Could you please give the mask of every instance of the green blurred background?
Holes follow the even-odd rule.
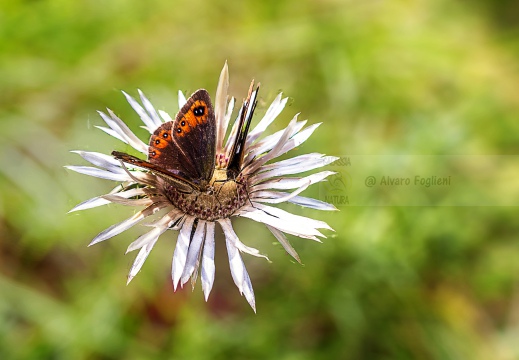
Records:
[[[112,189],[113,183],[69,172],[62,166],[85,163],[69,150],[111,151],[128,149],[93,126],[103,124],[96,112],[110,106],[144,140],[147,133],[119,90],[135,95],[140,87],[156,106],[173,114],[177,111],[176,92],[207,88],[214,95],[219,73],[226,59],[230,67],[230,94],[242,99],[252,77],[263,84],[257,113],[262,114],[280,90],[290,97],[289,104],[272,128],[281,129],[297,111],[312,122],[325,122],[293,155],[316,151],[334,155],[361,154],[388,155],[517,154],[519,150],[519,4],[513,1],[375,1],[266,1],[262,2],[146,1],[14,1],[0,3],[0,359],[266,359],[519,359],[519,213],[517,207],[347,207],[329,214],[285,205],[287,210],[327,221],[337,232],[321,244],[291,237],[305,266],[292,262],[265,227],[242,218],[233,222],[242,241],[268,254],[273,263],[245,256],[255,290],[258,313],[254,314],[232,282],[221,236],[217,249],[217,279],[208,303],[204,302],[199,283],[193,294],[188,288],[173,293],[169,274],[176,233],[164,234],[138,276],[126,287],[126,276],[136,253],[124,256],[125,247],[144,231],[140,226],[92,248],[85,247],[99,231],[129,216],[133,210],[116,205],[67,215],[74,204]],[[519,178],[519,169],[508,169],[507,176]],[[319,196],[318,185],[304,194]]]

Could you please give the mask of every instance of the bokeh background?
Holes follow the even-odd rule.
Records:
[[[397,207],[342,207],[340,212],[327,213],[287,206],[287,210],[327,221],[336,231],[323,244],[291,238],[305,265],[292,262],[265,227],[244,219],[235,220],[237,233],[244,242],[268,254],[273,263],[249,257],[244,258],[255,289],[258,313],[254,314],[231,280],[223,241],[217,247],[217,277],[209,302],[205,303],[200,287],[173,292],[169,275],[176,233],[164,234],[138,276],[126,287],[126,275],[136,254],[123,255],[128,244],[144,231],[138,227],[93,247],[85,247],[98,232],[130,215],[133,210],[117,205],[67,215],[74,204],[112,189],[113,183],[69,172],[62,166],[85,163],[69,150],[111,151],[128,149],[93,126],[103,124],[96,112],[109,106],[146,141],[145,132],[119,90],[135,95],[140,87],[158,108],[175,114],[178,88],[189,94],[202,86],[214,94],[220,70],[228,60],[231,78],[230,93],[243,99],[251,78],[261,82],[260,116],[280,90],[291,98],[272,130],[282,129],[297,111],[311,122],[324,122],[311,139],[292,154],[319,151],[327,154],[512,155],[519,153],[519,4],[514,1],[423,0],[210,2],[198,0],[105,1],[17,0],[0,3],[0,359],[325,359],[519,359],[519,213],[517,207]],[[506,177],[519,178],[519,169],[507,169]],[[320,196],[317,186],[304,192],[309,196]]]

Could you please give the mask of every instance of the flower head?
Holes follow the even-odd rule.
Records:
[[[179,234],[173,255],[172,276],[174,289],[183,285],[191,278],[193,287],[200,269],[202,288],[207,301],[214,281],[215,228],[217,223],[224,233],[232,277],[239,290],[255,311],[255,300],[252,285],[240,253],[267,258],[256,249],[247,246],[240,241],[232,226],[231,216],[245,217],[265,224],[287,252],[299,262],[299,256],[287,240],[286,234],[319,241],[319,237],[325,237],[318,229],[333,230],[324,222],[293,214],[270,205],[288,202],[319,210],[337,210],[332,204],[298,195],[312,184],[322,181],[334,172],[323,171],[303,177],[285,177],[325,166],[338,158],[316,153],[306,154],[276,162],[271,161],[307,140],[320,123],[304,127],[307,121],[298,121],[296,114],[285,129],[259,139],[283,109],[287,101],[279,94],[270,106],[264,116],[253,129],[249,128],[256,104],[258,88],[254,89],[252,85],[227,138],[225,137],[235,104],[235,98],[228,99],[228,69],[226,63],[221,73],[216,95],[214,111],[205,90],[200,90],[187,100],[179,91],[179,113],[174,120],[165,112],[156,110],[139,89],[141,104],[129,95],[123,92],[127,100],[143,121],[144,127],[151,135],[149,146],[141,140],[110,110],[99,113],[109,127],[97,127],[149,157],[147,161],[114,150],[111,156],[95,152],[73,151],[95,166],[67,166],[72,170],[87,175],[120,182],[110,193],[87,200],[77,205],[71,211],[83,210],[112,203],[143,208],[129,218],[104,230],[93,239],[90,245],[106,240],[126,230],[162,209],[165,213],[150,223],[151,229],[129,245],[127,252],[140,250],[128,274],[128,283],[137,274],[160,236],[168,230],[178,230]]]

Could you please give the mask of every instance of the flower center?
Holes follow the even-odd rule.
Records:
[[[201,193],[197,192],[189,193],[184,193],[177,190],[173,185],[165,184],[165,194],[174,206],[185,213],[203,220],[212,221],[222,218],[230,217],[248,201],[248,193],[245,181],[227,179],[226,169],[215,169],[213,177],[210,182],[212,190]]]

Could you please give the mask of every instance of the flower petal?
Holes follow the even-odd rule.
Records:
[[[297,195],[303,191],[311,185],[311,183],[308,179],[306,182],[302,184],[299,188],[291,193],[284,193],[284,195],[279,197],[270,197],[270,201],[266,201],[264,202],[275,203],[279,203],[286,202],[297,196]],[[261,191],[257,193],[256,193],[254,197],[252,199],[256,200],[258,197],[263,200],[265,192],[267,195],[271,193],[276,193],[272,191]]]
[[[297,126],[297,120],[298,114],[296,114],[289,124],[285,129],[278,142],[271,151],[266,154],[260,158],[254,161],[248,166],[244,170],[244,174],[249,174],[253,173],[263,165],[267,162],[274,158],[278,156],[280,151],[289,138],[292,136]]]
[[[311,198],[299,196],[295,196],[286,201],[294,204],[313,209],[327,211],[339,211],[334,205],[318,200]],[[289,193],[283,192],[268,191],[264,191],[263,194],[266,197],[262,198],[255,198],[254,201],[264,203],[275,203],[275,201],[271,201],[271,199],[275,199],[289,195]]]
[[[276,147],[270,151],[267,155],[270,160],[280,156],[284,154],[290,150],[300,145],[309,138],[309,137],[321,123],[317,123],[310,126],[299,132],[299,128],[295,128],[293,132],[294,135],[289,139],[283,142],[282,146],[280,146],[282,139],[280,138],[276,144]],[[249,159],[253,156],[258,156],[260,150],[263,151],[267,145],[269,147],[273,144],[268,142],[265,146],[264,144],[260,149],[256,149],[257,153],[253,151],[249,154]],[[257,169],[258,167],[256,166],[252,169]],[[264,164],[267,161],[263,161]],[[298,122],[299,124],[303,122]],[[247,171],[250,173],[250,170]]]
[[[122,91],[127,100],[130,105],[139,116],[145,125],[148,130],[152,133],[153,133],[153,129],[157,128],[154,121],[141,105],[131,96],[124,91]],[[141,97],[143,96],[140,90],[138,90]]]
[[[179,109],[183,109],[182,108],[185,104],[187,101],[184,95],[180,89],[178,92],[178,101]]]
[[[316,229],[318,228],[325,227],[321,224],[314,224],[315,220],[308,218],[294,215],[277,208],[271,207],[255,202],[253,202],[254,207],[250,206],[242,208],[238,213],[239,216],[246,217],[251,219],[274,227],[284,232],[297,236],[314,240],[320,242],[317,236],[322,237],[326,237]]]
[[[155,199],[146,198],[136,199],[127,199],[118,195],[114,194],[108,194],[101,196],[105,199],[108,200],[113,203],[118,204],[125,206],[136,206],[134,207],[143,206],[147,206],[155,202]]]
[[[136,275],[140,270],[141,268],[148,256],[158,239],[159,235],[157,235],[149,241],[146,245],[142,247],[133,263],[128,275],[127,282],[127,286],[130,282]]]
[[[162,122],[156,110],[149,100],[146,97],[140,89],[138,89],[138,92],[140,96],[142,103],[144,106],[151,119],[154,126],[150,128],[153,133],[155,129],[162,125]]]
[[[269,108],[264,116],[256,126],[253,130],[251,130],[247,138],[246,147],[250,146],[267,128],[271,124],[284,108],[288,100],[288,98],[281,99],[283,93],[280,93],[271,104]]]
[[[334,231],[326,222],[302,216],[296,215],[281,209],[261,204],[255,204],[259,209],[270,214],[271,215],[291,223],[298,223],[307,227],[311,227],[317,229],[325,229],[329,230]]]
[[[103,131],[109,135],[116,138],[121,141],[127,144],[129,143],[117,132],[109,128],[104,127],[95,125],[95,127]]]
[[[263,154],[273,149],[274,146],[279,143],[280,139],[284,132],[284,129],[266,137],[254,145],[247,149],[247,155],[245,159],[245,164],[248,164],[255,159],[260,157]],[[299,132],[307,122],[306,120],[302,121],[297,121],[297,122],[294,128],[294,133]]]
[[[268,260],[268,257],[259,253],[259,250],[247,246],[242,243],[234,231],[232,225],[231,220],[227,218],[222,219],[217,220],[221,226],[226,238],[227,239],[232,242],[235,247],[242,252],[258,257],[262,257]]]
[[[95,197],[82,202],[69,211],[69,213],[73,212],[92,208],[100,206],[109,204],[111,202],[103,197],[101,196]],[[144,189],[140,188],[135,189],[131,189],[126,191],[116,192],[119,197],[129,198],[137,196],[144,195],[145,193]],[[120,185],[115,188],[121,189]],[[108,195],[110,194],[105,194]]]
[[[215,103],[215,111],[216,127],[217,131],[216,136],[216,154],[221,153],[223,142],[227,128],[228,124],[226,121],[225,113],[228,94],[229,80],[229,75],[227,62],[225,62],[224,66],[221,72],[216,92]]]
[[[326,202],[311,198],[299,196],[295,197],[288,201],[290,202],[304,207],[325,211],[338,211],[338,209],[332,204],[330,204]]]
[[[199,220],[194,234],[192,239],[189,245],[186,261],[183,272],[181,278],[181,286],[183,286],[189,279],[193,273],[199,257],[200,252],[201,254],[203,241],[205,237],[205,227],[206,221],[202,220]]]
[[[224,149],[222,150],[226,157],[229,157],[229,154],[236,140],[236,136],[237,136],[239,122],[243,108],[244,107],[241,107],[235,120],[232,127],[227,139],[227,141]]]
[[[296,251],[291,245],[285,235],[280,231],[272,226],[266,225],[267,227],[272,233],[284,248],[288,254],[290,254],[297,262],[301,264],[301,261]]]
[[[236,101],[237,100],[233,97],[231,97],[228,104],[227,109],[224,120],[224,125],[226,131],[228,127],[228,124],[232,115]]]
[[[148,153],[148,146],[133,133],[124,122],[120,119],[109,109],[107,109],[110,117],[100,111],[97,111],[110,128],[116,132],[130,145],[136,150],[146,154]]]
[[[111,202],[99,196],[84,201],[80,203],[73,208],[67,213],[69,213],[77,211],[84,210],[100,206],[109,204]]]
[[[226,237],[226,244],[228,255],[230,267],[231,274],[234,281],[240,292],[246,299],[254,311],[256,312],[254,292],[252,286],[250,279],[238,249],[231,240]]]
[[[165,215],[159,220],[153,224],[154,228],[150,231],[142,235],[128,246],[126,253],[128,253],[137,249],[141,248],[161,235],[176,221],[183,215],[179,210],[175,209]]]
[[[329,156],[325,156],[320,158],[311,160],[305,162],[292,165],[284,166],[282,162],[266,165],[259,170],[256,175],[255,175],[249,179],[251,184],[257,184],[267,179],[284,175],[295,174],[312,170],[332,163],[340,158],[337,157]],[[268,171],[263,171],[264,169],[268,169]]]
[[[90,152],[77,150],[70,152],[79,154],[82,158],[94,165],[115,173],[124,173],[124,171],[121,167],[119,162],[111,156],[96,152]]]
[[[204,243],[202,260],[201,277],[202,288],[204,293],[205,299],[207,301],[213,285],[215,276],[215,266],[214,262],[215,248],[215,240],[214,236],[215,232],[215,222],[207,222],[207,226]]]
[[[125,182],[123,181],[131,181],[131,179],[127,173],[123,173],[119,174],[97,168],[86,166],[65,166],[67,169],[86,175],[100,178],[109,180]]]
[[[173,120],[170,115],[166,112],[162,110],[158,110],[158,111],[164,122],[166,122],[173,121]]]
[[[169,204],[162,202],[158,203],[155,203],[142,210],[131,217],[117,224],[111,226],[100,233],[94,238],[88,246],[91,246],[119,234],[124,231],[130,228],[148,216],[153,214],[157,211],[167,206]]]
[[[309,180],[311,184],[321,182],[327,177],[336,173],[331,171],[321,171],[323,172],[316,173],[303,178],[280,178],[267,181],[253,187],[252,190],[252,194],[259,190],[270,189],[290,189],[297,188],[301,186]]]
[[[284,154],[289,151],[305,142],[312,134],[322,123],[317,123],[312,125],[311,125],[295,135],[289,140],[285,143],[281,149],[277,154],[276,157]]]
[[[297,165],[304,165],[310,162],[316,162],[323,161],[324,154],[318,153],[309,153],[305,154],[279,161],[278,162],[265,165],[258,171],[261,172],[269,170],[280,167],[285,167]]]
[[[195,218],[190,216],[186,216],[184,223],[180,231],[175,248],[173,256],[172,267],[172,277],[174,290],[176,291],[176,289],[184,269],[186,263],[186,259],[192,232],[193,225]]]

